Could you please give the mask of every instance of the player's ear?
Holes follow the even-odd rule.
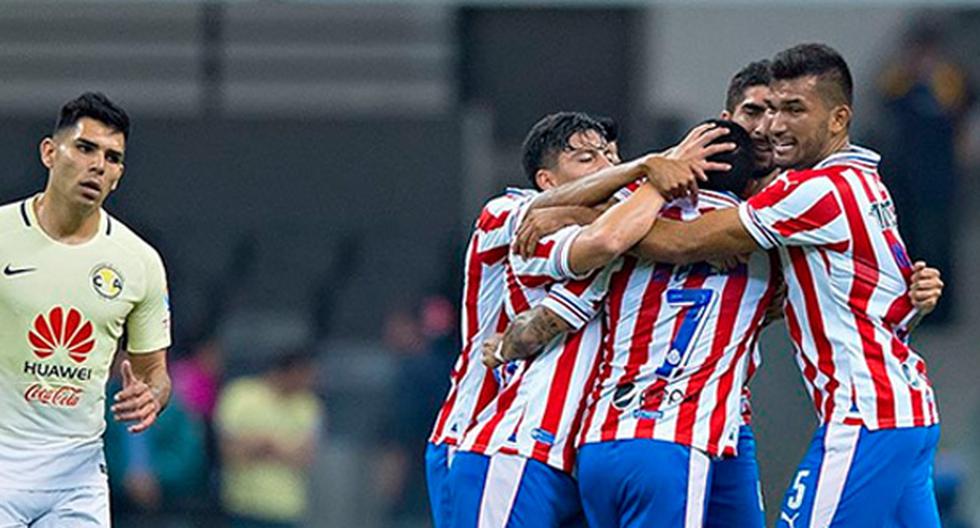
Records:
[[[831,110],[829,128],[831,133],[836,135],[847,131],[852,117],[852,111],[849,105],[841,104],[835,107]]]
[[[727,110],[722,110],[720,114],[719,115],[719,119],[724,120],[730,120],[732,116],[732,114]]]
[[[42,163],[45,167],[49,169],[53,167],[55,151],[57,147],[55,141],[51,136],[47,136],[39,143],[39,152]]]
[[[539,169],[535,175],[535,181],[539,189],[546,190],[556,187],[557,185],[555,181],[554,176],[548,169]]]
[[[124,173],[125,169],[125,165],[121,165],[120,168],[120,172],[119,176],[112,184],[110,188],[111,191],[115,191],[118,187]]]

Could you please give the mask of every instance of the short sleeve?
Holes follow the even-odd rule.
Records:
[[[589,274],[575,274],[571,269],[569,258],[572,243],[584,227],[575,225],[565,227],[541,240],[538,244],[533,255],[525,258],[511,251],[509,258],[517,281],[525,287],[535,287],[550,282],[583,279]]]
[[[622,260],[618,259],[605,267],[595,272],[589,278],[565,282],[553,286],[546,297],[542,300],[541,305],[547,308],[563,319],[575,330],[582,328],[599,313],[609,289],[611,275],[622,266]]]
[[[146,258],[145,281],[145,288],[143,298],[139,300],[127,318],[126,327],[128,339],[128,351],[135,354],[152,352],[170,347],[171,341],[171,327],[170,304],[165,271],[163,263],[158,254],[154,252],[151,258]]]
[[[777,246],[802,245],[824,245],[844,242],[849,239],[849,231],[836,188],[828,177],[803,173],[801,177],[789,173],[781,176],[762,191],[739,206],[739,217],[745,228],[761,248],[770,249]]]

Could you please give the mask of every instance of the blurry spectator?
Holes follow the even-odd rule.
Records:
[[[316,370],[312,355],[306,350],[298,350],[280,356],[259,376],[241,378],[230,383],[220,394],[215,419],[223,461],[221,494],[223,506],[232,519],[232,526],[238,528],[282,528],[299,526],[308,512],[309,479],[316,450],[323,430],[324,408],[313,391]]]
[[[105,436],[107,463],[114,513],[123,518],[129,513],[142,513],[139,526],[150,526],[146,515],[151,519],[165,513],[174,514],[186,510],[205,487],[207,475],[203,424],[196,416],[186,411],[178,398],[173,398],[164,412],[160,414],[154,426],[143,433],[133,434],[127,431],[127,424],[108,419]],[[117,360],[109,384],[109,395],[120,390],[122,385]]]
[[[391,414],[385,425],[386,445],[379,463],[379,486],[393,518],[406,520],[425,517],[427,511],[422,453],[434,417],[448,388],[448,374],[458,353],[456,318],[456,309],[447,298],[432,295],[421,302],[418,314],[407,308],[395,308],[387,315],[383,330],[385,345],[394,354],[397,365]]]
[[[207,421],[211,420],[216,403],[223,369],[223,351],[219,342],[216,338],[211,337],[194,344],[189,355],[172,363],[170,370],[172,379],[174,396],[180,399],[187,410]]]
[[[941,270],[947,284],[955,284],[953,260],[959,233],[957,228],[960,182],[958,176],[960,161],[956,151],[962,124],[973,102],[973,93],[964,69],[949,57],[943,49],[941,29],[934,20],[918,21],[909,33],[894,61],[880,76],[878,86],[889,119],[883,159],[883,173],[895,200],[899,215],[902,234],[914,259],[922,259]],[[954,303],[955,288],[946,290],[945,298],[928,320],[941,322],[947,320]]]

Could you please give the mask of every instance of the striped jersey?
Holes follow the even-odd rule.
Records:
[[[786,323],[796,350],[797,362],[821,422],[861,423],[870,429],[933,425],[938,422],[936,404],[923,359],[907,343],[909,324],[917,314],[907,294],[913,268],[898,230],[896,213],[889,193],[878,174],[879,155],[865,148],[850,146],[818,163],[812,170],[783,172],[773,183],[739,208],[742,224],[762,248],[778,248],[788,291]]]
[[[568,250],[581,228],[574,225],[542,240],[533,257],[525,259],[513,254],[509,261],[513,279],[507,283],[522,290],[526,304],[522,306],[506,305],[512,317],[529,306],[543,305],[568,323],[573,330],[547,344],[539,356],[526,360],[515,376],[478,418],[476,424],[467,434],[459,449],[489,455],[500,452],[537,460],[561,471],[572,472],[575,458],[575,438],[580,426],[584,409],[583,400],[597,373],[598,353],[602,337],[601,319],[596,316],[602,305],[612,267],[607,267],[584,278],[574,277],[568,264]],[[521,299],[512,294],[509,299]]]
[[[512,291],[507,288],[506,262],[516,227],[520,206],[535,196],[535,191],[511,188],[504,194],[489,201],[482,210],[476,222],[466,250],[461,320],[462,346],[460,354],[450,375],[450,389],[438,414],[429,441],[436,444],[456,445],[478,414],[497,395],[499,384],[493,372],[485,368],[481,362],[482,344],[485,339],[505,329],[509,320],[504,309],[505,298]]]
[[[765,311],[776,290],[770,254],[755,252],[745,261],[725,270],[706,263],[673,266],[627,256],[621,269],[612,275],[605,309],[606,331],[598,382],[593,389],[580,443],[590,443],[639,438],[658,439],[695,447],[712,455],[735,454],[739,426],[743,425],[743,388],[753,364],[757,341]],[[733,195],[702,190],[696,208],[686,201],[674,201],[661,212],[664,217],[688,221],[715,209],[736,207],[739,201]]]

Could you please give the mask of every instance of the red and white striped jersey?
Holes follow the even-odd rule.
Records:
[[[484,367],[481,361],[481,347],[485,339],[504,329],[509,321],[504,308],[505,299],[509,291],[507,287],[507,258],[516,228],[520,207],[536,195],[535,191],[509,188],[506,193],[489,201],[484,207],[476,222],[466,252],[461,321],[462,350],[450,375],[451,386],[443,405],[438,414],[429,441],[436,444],[446,443],[455,446],[478,414],[497,394],[499,385],[494,373]]]
[[[575,458],[575,442],[584,410],[584,396],[595,379],[598,363],[598,352],[602,338],[602,322],[598,316],[615,263],[585,278],[573,278],[568,265],[568,249],[581,227],[570,227],[544,239],[532,258],[524,259],[512,254],[510,261],[515,280],[508,283],[522,288],[530,306],[543,305],[570,324],[573,330],[549,343],[540,355],[525,361],[515,376],[478,418],[477,423],[466,435],[459,449],[489,455],[499,452],[519,455],[542,462],[562,471],[571,472]],[[512,316],[521,311],[521,307],[507,304]]]
[[[908,325],[916,313],[907,294],[912,266],[897,227],[897,218],[891,198],[877,171],[880,155],[862,147],[851,146],[826,158],[811,170],[786,172],[740,208],[740,220],[757,243],[763,248],[778,248],[788,289],[786,323],[797,352],[797,362],[822,423],[860,423],[871,429],[932,425],[938,422],[937,408],[923,359],[907,345]]]
[[[605,309],[607,334],[603,347],[599,380],[592,393],[580,444],[639,438],[658,439],[695,447],[713,455],[735,454],[739,426],[743,423],[743,386],[748,377],[764,313],[777,288],[771,272],[774,257],[757,251],[747,261],[724,270],[707,263],[678,266],[625,257],[623,268],[612,276]],[[700,192],[696,209],[685,201],[672,202],[661,214],[669,218],[689,220],[715,209],[736,207],[739,201],[731,195],[709,191]]]

